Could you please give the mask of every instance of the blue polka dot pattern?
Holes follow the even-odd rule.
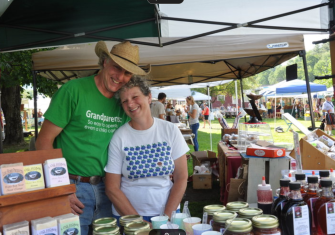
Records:
[[[156,143],[138,146],[125,147],[124,150],[126,157],[125,159],[126,169],[128,172],[128,179],[136,179],[148,177],[163,176],[172,174],[174,170],[174,163],[171,157],[171,148],[167,142],[158,142]]]

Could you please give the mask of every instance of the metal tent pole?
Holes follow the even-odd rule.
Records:
[[[315,122],[314,117],[312,104],[311,91],[309,81],[307,66],[306,57],[306,51],[304,50],[299,52],[300,58],[301,56],[303,60],[304,70],[306,85],[308,96],[308,100],[310,112],[310,115],[312,124],[312,128],[314,131],[315,127]]]
[[[1,109],[2,111],[1,100],[1,86],[0,89],[0,120],[1,118],[0,127],[0,153],[3,153],[3,140],[2,131],[5,131],[1,129],[3,128],[2,127],[1,122],[4,123],[4,120],[2,118],[2,114]]]
[[[243,109],[245,108],[244,104],[244,100],[243,87],[241,73],[240,69],[239,71],[239,75],[240,83],[241,91],[242,101],[242,105],[240,105],[244,108]],[[243,118],[245,118],[245,122],[247,122],[246,116]]]
[[[209,118],[210,132],[210,146],[212,152],[212,132],[211,121]],[[210,94],[209,87],[207,84],[208,99],[208,107],[210,111],[211,109],[211,105],[209,97]],[[210,112],[211,114],[211,111]]]
[[[38,126],[37,109],[37,87],[36,89],[37,84],[36,75],[36,71],[32,71],[33,73],[33,89],[34,105],[34,115],[35,131],[35,142],[38,136]]]
[[[235,99],[236,103],[236,114],[237,116],[239,112],[238,105],[238,97],[237,84],[237,80],[235,80],[235,94],[236,98],[235,96],[236,100]]]

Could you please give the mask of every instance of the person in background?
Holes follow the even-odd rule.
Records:
[[[107,164],[105,168],[106,174],[106,192],[113,204],[112,211],[115,218],[125,215],[141,215],[145,221],[150,222],[151,217],[160,215],[162,206],[165,207],[164,213],[170,217],[173,211],[175,211],[181,201],[186,189],[188,175],[187,170],[186,153],[189,149],[179,129],[173,124],[151,116],[150,108],[151,98],[151,92],[146,80],[138,76],[133,76],[128,84],[122,87],[117,94],[124,110],[131,119],[128,123],[125,124],[116,131],[109,145],[108,160]],[[173,184],[170,178],[170,174],[173,174]],[[139,161],[133,161],[134,157]]]
[[[95,75],[70,81],[64,84],[54,95],[48,109],[44,115],[45,119],[40,132],[36,141],[36,150],[47,150],[61,147],[63,155],[67,162],[68,170],[71,183],[76,185],[76,193],[69,196],[70,205],[72,213],[79,215],[82,235],[92,234],[90,226],[95,219],[106,217],[111,217],[111,203],[105,192],[105,184],[103,179],[105,175],[104,168],[108,159],[108,145],[115,131],[129,120],[119,102],[115,99],[114,94],[129,81],[133,74],[146,75],[147,73],[138,66],[139,60],[139,48],[127,41],[114,45],[110,53],[104,41],[99,41],[95,47],[95,52],[99,59],[100,71]]]
[[[273,116],[273,112],[271,102],[269,98],[267,102],[266,101],[266,106],[268,114],[268,118],[272,118]]]
[[[43,124],[44,120],[43,115],[43,113],[40,108],[37,114],[38,114],[38,124],[41,125]]]
[[[165,115],[166,115],[165,111],[165,107],[164,107],[166,99],[166,94],[164,93],[159,93],[158,96],[158,101],[152,102],[151,107],[151,111],[152,117],[160,118],[161,119],[165,120]]]
[[[194,100],[193,96],[188,96],[186,99],[187,107],[185,110],[185,111],[189,116],[189,121],[190,127],[194,136],[193,140],[194,144],[194,149],[195,151],[199,151],[199,146],[197,138],[197,135],[200,124],[199,123],[199,112],[198,114],[199,107],[197,103]]]
[[[210,111],[207,105],[207,103],[204,103],[204,109],[202,111],[204,124],[203,128],[205,128],[206,122],[208,123],[209,129],[210,127],[209,119],[208,121]]]
[[[328,135],[332,135],[332,127],[334,127],[335,125],[334,108],[334,106],[331,100],[332,96],[330,95],[326,95],[326,100],[323,104],[322,109],[323,113],[323,117],[325,120],[325,131]]]

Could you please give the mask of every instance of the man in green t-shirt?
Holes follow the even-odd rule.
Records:
[[[61,148],[63,155],[67,162],[70,180],[76,185],[76,194],[69,196],[72,213],[80,215],[81,234],[85,235],[89,233],[89,227],[95,219],[112,216],[111,203],[105,193],[105,185],[103,181],[105,173],[104,168],[107,164],[108,154],[108,145],[116,129],[129,120],[119,103],[114,97],[114,93],[129,81],[133,74],[140,75],[148,74],[138,66],[139,60],[139,51],[138,46],[133,46],[128,41],[114,45],[110,53],[103,41],[96,43],[95,52],[99,58],[99,64],[101,69],[98,74],[88,77],[69,81],[60,88],[52,98],[50,106],[44,115],[45,119],[40,132],[36,141],[36,150]]]

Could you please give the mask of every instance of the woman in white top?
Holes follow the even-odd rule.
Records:
[[[151,100],[151,93],[146,80],[140,77],[133,76],[130,81],[119,90],[115,97],[119,97],[124,110],[131,120],[119,128],[114,134],[109,146],[108,155],[108,161],[105,168],[106,174],[106,193],[113,204],[112,210],[114,217],[118,218],[125,215],[142,215],[143,219],[150,222],[151,217],[159,215],[161,211],[162,206],[165,206],[165,214],[171,216],[172,211],[176,210],[184,194],[186,188],[188,175],[187,170],[186,153],[189,149],[179,129],[174,124],[151,116],[150,106]],[[170,174],[173,174],[174,184],[170,179]]]
[[[199,127],[199,107],[197,103],[195,103],[193,96],[189,96],[186,98],[186,102],[188,106],[185,111],[187,112],[189,116],[189,120],[190,128],[192,129],[192,133],[195,135],[193,139],[194,145],[194,149],[195,151],[199,151],[199,146],[197,138],[197,134]]]
[[[332,135],[332,127],[335,126],[334,108],[334,106],[331,100],[332,95],[326,95],[326,100],[323,104],[322,108],[323,112],[323,117],[325,120],[325,130],[327,134]]]

